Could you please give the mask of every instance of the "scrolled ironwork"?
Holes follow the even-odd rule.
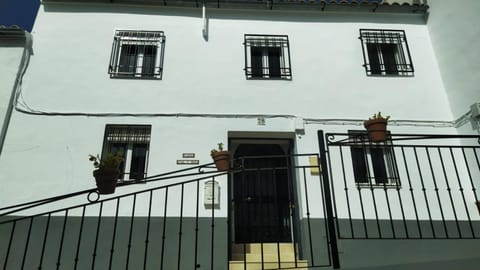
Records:
[[[99,192],[96,190],[94,191],[92,191],[87,194],[87,200],[91,203],[97,202],[99,200],[100,196]],[[96,194],[97,195],[95,199],[92,199],[92,194]]]
[[[333,134],[326,134],[327,143],[331,143],[334,142],[335,138],[335,135]]]

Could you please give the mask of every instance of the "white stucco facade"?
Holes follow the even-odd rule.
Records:
[[[14,114],[1,162],[2,180],[11,189],[29,184],[30,191],[2,196],[2,205],[92,187],[90,164],[86,159],[87,154],[101,152],[105,124],[152,124],[148,175],[184,168],[174,163],[184,151],[196,153],[201,164],[210,162],[209,151],[219,141],[228,142],[229,132],[259,132],[260,136],[275,137],[276,132],[290,133],[297,153],[317,152],[317,130],[344,132],[350,129],[361,129],[361,120],[379,111],[392,116],[391,132],[456,133],[456,129],[448,123],[454,120],[430,39],[428,28],[419,16],[405,15],[401,24],[398,18],[372,14],[343,14],[273,11],[237,11],[207,9],[209,35],[207,42],[202,36],[201,9],[189,9],[108,5],[45,4],[41,6],[34,29],[36,55],[32,58],[24,79],[17,107],[23,111]],[[107,72],[115,29],[164,31],[166,37],[163,80],[111,79]],[[412,77],[370,77],[365,74],[359,31],[363,29],[397,29],[405,31],[415,71]],[[245,57],[243,42],[244,34],[280,34],[289,36],[292,80],[247,80],[244,73]],[[295,134],[296,124],[307,118],[305,134]],[[19,170],[16,165],[27,156],[31,161],[28,170]],[[266,125],[257,125],[257,115],[266,118]]]
[[[18,85],[18,80],[24,72],[29,55],[31,51],[31,38],[30,34],[16,27],[10,27],[0,26],[0,60],[2,64],[0,67],[0,147],[0,153],[2,152],[3,146],[14,104],[14,98]]]
[[[439,65],[447,95],[449,96],[451,106],[454,117],[459,117],[470,109],[470,105],[480,100],[480,95],[478,89],[479,80],[478,75],[480,68],[477,60],[479,56],[478,50],[472,49],[472,45],[478,43],[479,30],[474,23],[477,19],[477,15],[476,11],[480,9],[480,2],[472,0],[458,2],[450,1],[433,0],[429,1],[430,9],[430,14],[428,20],[428,27],[437,61]]]
[[[207,10],[208,17],[209,39],[205,41],[202,36],[201,10],[152,8],[138,10],[137,14],[130,12],[128,7],[63,5],[40,10],[33,33],[38,41],[38,58],[32,59],[29,74],[25,75],[23,92],[27,103],[36,110],[49,112],[118,113],[130,112],[136,113],[255,114],[285,114],[308,118],[363,118],[376,110],[385,111],[396,119],[435,120],[451,120],[452,116],[429,38],[427,26],[407,17],[404,24],[386,23],[384,18],[359,16],[357,21],[336,23],[347,16],[355,18],[355,14],[326,15],[315,13],[291,13],[280,12]],[[110,79],[107,72],[115,29],[164,31],[166,38],[163,79],[158,81],[118,80]],[[358,38],[360,28],[402,29],[406,31],[416,75],[409,78],[372,78],[364,75],[362,50]],[[293,77],[291,81],[268,81],[246,80],[243,71],[245,59],[243,43],[244,34],[280,34],[289,36],[292,71]],[[52,67],[50,74],[43,75],[33,71],[47,66]],[[49,96],[69,96],[65,102],[59,102]],[[36,86],[45,84],[51,85],[43,91],[33,91]],[[418,105],[428,103],[430,107],[417,110]],[[352,102],[359,99],[373,100],[369,102]],[[273,98],[275,102],[264,102]],[[69,39],[59,38],[68,35]]]
[[[0,119],[4,120],[6,112],[9,105],[8,102],[10,99],[13,87],[18,70],[18,65],[19,65],[23,50],[23,47],[15,47],[11,48],[7,47],[2,47],[1,54],[2,63],[6,63],[6,65],[2,65],[1,70],[2,77],[1,80],[2,83],[1,88],[1,101],[2,99]]]

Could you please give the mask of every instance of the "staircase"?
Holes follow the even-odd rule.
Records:
[[[236,244],[232,245],[232,255],[231,260],[229,263],[229,270],[254,270],[277,269],[282,269],[286,268],[291,269],[306,269],[308,265],[307,260],[300,260],[297,252],[296,256],[294,245],[293,243],[250,243],[246,244]]]

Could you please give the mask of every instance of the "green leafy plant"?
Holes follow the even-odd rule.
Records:
[[[119,167],[124,160],[123,155],[123,153],[119,152],[118,151],[115,155],[111,153],[107,153],[104,158],[100,158],[98,154],[96,156],[92,155],[89,155],[89,160],[93,162],[93,166],[97,169],[101,170],[106,169],[119,169]]]
[[[222,152],[223,150],[223,143],[219,142],[221,143],[218,143],[218,149],[213,149],[212,148],[211,153],[212,157],[215,153],[219,152]]]
[[[373,116],[368,119],[370,120],[379,119],[383,119],[387,121],[390,119],[390,116],[383,117],[381,114],[381,112],[376,113],[378,114],[373,114]]]

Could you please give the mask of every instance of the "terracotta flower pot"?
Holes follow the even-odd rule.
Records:
[[[119,170],[115,169],[98,169],[92,172],[95,178],[97,187],[99,194],[110,194],[114,193],[119,175]]]
[[[386,127],[388,122],[388,120],[383,118],[377,118],[375,119],[370,119],[364,122],[364,125],[367,130],[368,133],[371,140],[371,141],[376,142],[382,142],[386,140],[387,136],[387,131]]]
[[[229,169],[230,157],[229,152],[227,151],[219,151],[217,152],[216,152],[211,155],[215,163],[216,167],[219,171],[225,171]]]

